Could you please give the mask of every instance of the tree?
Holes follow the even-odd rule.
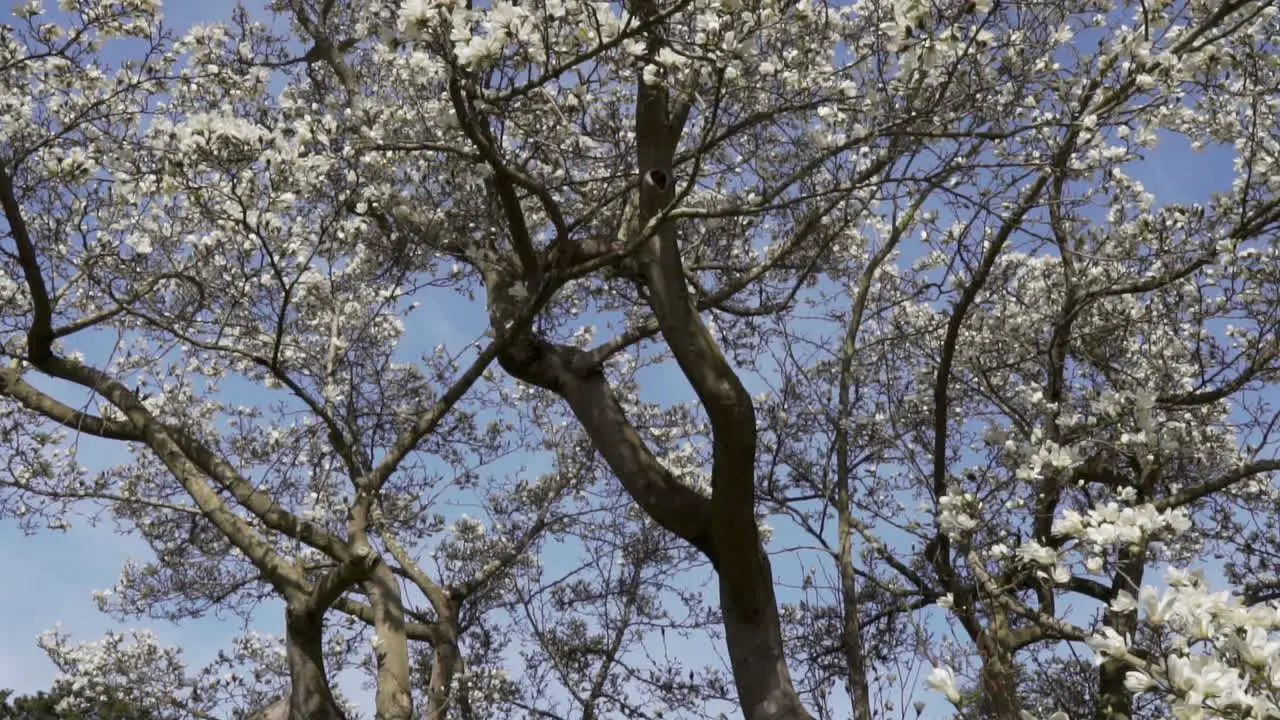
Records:
[[[1028,704],[1035,663],[1091,647],[1101,662],[1080,692],[1106,720],[1133,717],[1135,694],[1163,697],[1188,717],[1280,716],[1275,579],[1276,415],[1265,392],[1280,374],[1278,7],[1264,0],[1153,2],[633,0],[627,3],[275,0],[290,29],[280,35],[243,7],[227,24],[169,35],[152,0],[67,0],[54,20],[28,2],[0,37],[6,135],[0,146],[0,201],[5,219],[0,389],[10,514],[61,525],[72,507],[103,505],[152,544],[155,561],[126,569],[106,610],[178,618],[285,605],[284,663],[259,650],[232,658],[288,692],[291,717],[344,718],[332,672],[363,662],[354,640],[369,637],[378,717],[444,717],[706,715],[731,700],[749,720],[902,714],[922,672],[961,709],[1002,720],[1077,709]],[[1138,179],[1177,139],[1232,156],[1216,188],[1161,200]],[[476,325],[451,346],[413,348],[414,303],[452,308],[467,301]],[[226,686],[173,665],[191,708],[233,704],[246,675]],[[664,652],[675,633],[724,643],[728,676]],[[132,459],[108,469],[80,467],[68,434],[128,445]],[[1193,570],[1217,554],[1236,595],[1215,595]],[[547,472],[507,467],[514,453],[538,453]],[[111,63],[101,43],[122,35],[131,60]],[[714,579],[716,602],[703,607],[698,577]],[[982,703],[957,688],[954,670],[971,680]],[[689,392],[660,395],[674,377]],[[1164,567],[1168,589],[1147,584]]]
[[[96,707],[86,711],[69,711],[59,707],[59,703],[66,697],[75,693],[66,683],[57,683],[49,692],[41,691],[33,695],[15,696],[11,690],[0,691],[0,718],[7,720],[153,720],[156,716],[117,697],[108,698],[99,702]]]

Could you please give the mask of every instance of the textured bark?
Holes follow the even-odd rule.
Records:
[[[323,655],[323,612],[296,612],[291,608],[286,611],[286,653],[290,673],[289,720],[347,720],[334,699],[326,673]]]
[[[860,603],[857,592],[856,579],[853,572],[851,538],[852,533],[842,518],[842,537],[839,564],[842,598],[842,647],[847,667],[849,688],[854,720],[872,720],[865,651],[860,624]],[[842,515],[846,510],[841,507]]]
[[[786,662],[769,561],[764,551],[758,545],[754,554],[744,549],[742,555],[755,554],[758,567],[770,581],[760,583],[757,577],[731,577],[732,572],[720,571],[720,601],[729,656],[741,707],[747,720],[803,720],[811,717],[802,705],[792,683]]]
[[[427,720],[445,720],[453,703],[452,685],[460,662],[460,654],[456,641],[438,642],[433,651],[431,675],[426,713]]]
[[[374,629],[377,645],[375,651],[376,675],[375,707],[378,720],[411,720],[413,709],[410,681],[410,660],[407,642],[403,604],[396,579],[386,565],[379,565],[364,584],[373,611]]]
[[[426,720],[446,720],[451,707],[454,703],[453,682],[461,664],[461,655],[457,644],[456,609],[452,603],[443,603],[436,606],[439,617],[437,626],[439,630],[437,638],[433,642],[431,673],[428,690]]]
[[[986,636],[979,641],[983,662],[982,670],[980,675],[981,689],[993,720],[1020,720],[1021,705],[1015,681],[1013,659],[991,636]]]

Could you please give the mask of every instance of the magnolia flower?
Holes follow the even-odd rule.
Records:
[[[1156,589],[1150,586],[1145,586],[1139,590],[1138,600],[1142,606],[1146,621],[1154,625],[1161,625],[1168,621],[1173,605],[1173,598],[1172,594],[1161,596]]]
[[[1134,610],[1137,606],[1137,600],[1132,594],[1124,590],[1120,590],[1112,600],[1109,605],[1110,609],[1118,613],[1125,613]]]
[[[1111,627],[1103,627],[1100,631],[1087,639],[1086,644],[1096,652],[1098,656],[1097,660],[1101,662],[1107,656],[1126,654],[1128,649],[1128,640]]]
[[[1194,639],[1205,640],[1211,639],[1214,635],[1217,628],[1216,624],[1212,615],[1206,612],[1202,612],[1191,614],[1186,618],[1187,630],[1188,635]]]
[[[1057,552],[1051,548],[1042,545],[1034,540],[1029,540],[1018,548],[1016,552],[1017,556],[1039,565],[1048,566],[1054,566],[1057,562]]]
[[[1234,704],[1247,695],[1244,679],[1237,670],[1227,667],[1215,658],[1206,656],[1185,657],[1177,655],[1167,658],[1168,676],[1171,684],[1184,695],[1186,705],[1194,706],[1200,705],[1208,698],[1214,698],[1223,704]]]
[[[1249,627],[1244,636],[1235,640],[1236,649],[1242,661],[1255,668],[1264,668],[1274,659],[1280,657],[1280,642],[1270,640],[1267,630],[1262,627]]]
[[[1136,671],[1130,671],[1125,674],[1124,685],[1128,691],[1135,693],[1141,693],[1151,688],[1154,684],[1151,678],[1142,672]]]
[[[404,0],[397,19],[397,29],[410,38],[417,39],[421,34],[422,28],[428,20],[432,11],[433,0]]]
[[[950,669],[944,666],[934,668],[927,678],[927,683],[931,688],[940,692],[945,696],[954,704],[958,704],[960,700],[960,695],[955,683],[954,675]]]
[[[949,493],[939,498],[939,512],[937,520],[939,528],[942,532],[953,539],[962,537],[977,527],[978,520],[966,511],[976,504],[971,494],[960,495]]]
[[[1070,581],[1071,577],[1070,569],[1064,564],[1059,563],[1054,566],[1051,575],[1051,577],[1054,583],[1060,585],[1065,585]]]
[[[1063,516],[1055,520],[1052,527],[1052,532],[1055,536],[1064,537],[1079,537],[1083,534],[1084,528],[1084,519],[1081,514],[1073,510],[1064,510]]]

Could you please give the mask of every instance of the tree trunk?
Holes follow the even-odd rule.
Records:
[[[1133,694],[1124,685],[1124,679],[1129,668],[1125,663],[1115,660],[1106,660],[1099,666],[1098,675],[1099,682],[1096,720],[1130,720],[1132,714]],[[1136,597],[1145,572],[1146,543],[1138,549],[1122,549],[1119,555],[1117,571],[1112,578],[1113,595],[1123,590]],[[1137,626],[1137,609],[1124,612],[1117,612],[1108,608],[1103,618],[1104,624],[1115,629],[1120,635],[1132,638]]]
[[[588,354],[571,347],[547,343],[521,327],[498,358],[512,376],[552,391],[563,397],[625,489],[650,518],[703,552],[716,567],[729,654],[744,716],[748,720],[809,720],[787,670],[770,562],[760,540],[755,515],[756,418],[752,399],[699,315],[688,290],[674,227],[667,222],[650,238],[624,238],[628,244],[636,241],[640,280],[649,290],[649,302],[664,338],[707,413],[712,429],[711,499],[706,498],[679,482],[652,454],[619,405],[598,361],[584,362]],[[674,196],[671,160],[680,128],[668,125],[666,93],[641,85],[637,113],[637,138],[641,184],[636,228],[643,228]],[[485,276],[494,327],[504,327],[515,314],[509,291],[510,280],[494,269]]]
[[[286,610],[286,654],[290,673],[289,720],[347,720],[333,697],[325,670],[323,654],[323,610],[301,613],[291,607]]]
[[[872,720],[865,653],[860,624],[860,604],[857,592],[856,579],[853,572],[850,530],[843,528],[839,563],[842,597],[842,648],[846,661],[850,694],[854,720]],[[842,507],[842,514],[848,511]]]
[[[770,562],[760,543],[750,500],[737,508],[724,508],[679,484],[642,443],[617,404],[602,374],[574,378],[562,369],[556,382],[546,382],[563,396],[627,492],[657,522],[704,552],[717,568],[727,647],[744,716],[749,720],[807,720],[811,717],[801,705],[786,665]],[[755,461],[752,453],[743,458],[748,466]],[[538,377],[525,371],[524,378]]]
[[[853,546],[855,519],[852,503],[854,466],[849,428],[852,414],[855,385],[854,362],[858,347],[858,338],[874,276],[896,247],[902,233],[895,232],[864,268],[850,311],[840,358],[840,369],[837,393],[837,415],[834,422],[836,469],[836,510],[838,514],[839,549],[837,557],[842,596],[842,646],[848,673],[848,684],[854,720],[872,720],[870,692],[867,677],[867,663],[861,628],[861,614],[854,563]],[[925,200],[923,195],[913,207],[917,207]]]
[[[396,580],[387,566],[379,564],[365,585],[374,617],[376,673],[375,708],[377,720],[410,720],[413,714],[412,695],[410,689],[410,664],[402,600]]]
[[[810,718],[793,686],[786,663],[770,562],[762,545],[756,521],[755,470],[757,443],[756,415],[753,400],[699,314],[687,284],[680,248],[672,222],[665,222],[640,245],[637,257],[643,282],[649,292],[648,302],[667,345],[705,410],[711,427],[711,558],[718,572],[727,646],[743,712],[747,720],[794,720]],[[638,163],[641,179],[637,227],[644,227],[675,198],[672,159],[682,120],[670,125],[672,108],[665,92],[642,85],[637,98]]]
[[[1132,695],[1124,685],[1124,679],[1129,667],[1121,661],[1107,659],[1099,667],[1099,679],[1098,702],[1096,716],[1098,720],[1130,720],[1132,711]]]
[[[994,637],[987,635],[980,639],[979,643],[983,664],[980,676],[981,690],[990,711],[990,716],[996,720],[1020,720],[1021,704],[1017,689],[1013,659]]]
[[[457,636],[453,617],[440,617],[440,631],[439,636],[434,643],[426,713],[426,720],[445,720],[454,701],[453,682],[460,665],[460,654],[457,644]]]
[[[759,577],[733,577],[733,570],[722,568],[719,574],[720,600],[728,652],[740,703],[746,720],[807,720],[811,717],[800,702],[791,680],[786,662],[769,560],[762,548],[757,547],[755,553],[766,581],[761,582]]]

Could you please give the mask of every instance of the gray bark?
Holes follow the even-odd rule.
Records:
[[[286,611],[286,652],[290,674],[291,688],[289,698],[289,720],[346,720],[345,716],[333,697],[325,670],[323,654],[323,611],[297,612],[291,608]]]

